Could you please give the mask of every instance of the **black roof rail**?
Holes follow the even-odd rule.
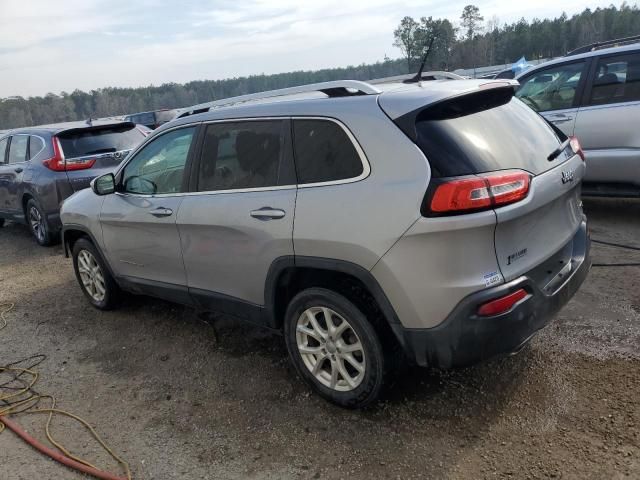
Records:
[[[636,35],[627,37],[600,42],[593,43],[588,45],[582,46],[570,51],[564,56],[570,56],[593,51],[605,48],[620,46],[628,44],[636,43],[640,43],[640,35]]]

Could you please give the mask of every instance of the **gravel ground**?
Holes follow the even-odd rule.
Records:
[[[38,248],[23,226],[9,225],[0,230],[0,302],[15,302],[15,309],[7,315],[8,327],[0,332],[0,366],[39,352],[48,356],[40,366],[39,392],[55,394],[61,407],[87,418],[111,446],[129,462],[135,479],[338,478],[544,478],[595,479],[640,478],[640,267],[594,267],[584,285],[567,307],[519,355],[448,373],[413,368],[400,373],[382,402],[365,411],[344,411],[317,398],[298,380],[288,362],[281,338],[221,317],[211,325],[199,320],[190,309],[143,297],[131,298],[118,312],[96,312],[84,299],[60,247]],[[22,443],[11,431],[0,434],[0,479],[79,479],[84,477],[52,462]],[[594,238],[640,245],[640,201],[592,200],[585,202]],[[53,435],[82,457],[94,459],[100,467],[117,472],[117,467],[76,424],[63,419],[54,420]],[[594,263],[640,261],[640,254],[594,244]],[[44,419],[40,414],[15,417],[32,434],[44,439]]]

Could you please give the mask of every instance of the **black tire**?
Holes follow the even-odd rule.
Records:
[[[83,292],[91,304],[95,307],[101,310],[111,310],[117,306],[121,297],[121,290],[111,275],[101,255],[95,246],[88,238],[80,238],[75,243],[72,250],[73,264],[76,278]],[[82,251],[88,252],[95,261],[103,280],[104,290],[104,294],[102,298],[96,298],[93,293],[89,291],[82,278],[79,266],[79,257]]]
[[[28,200],[25,211],[25,218],[32,234],[40,246],[49,246],[55,243],[57,237],[51,230],[43,210],[34,198]]]
[[[325,399],[346,408],[362,408],[374,402],[379,396],[384,384],[387,363],[381,342],[376,332],[363,313],[349,300],[336,292],[322,288],[309,288],[296,295],[289,304],[284,318],[284,332],[287,349],[291,360],[296,370],[303,380]],[[315,376],[306,364],[298,347],[297,334],[298,321],[304,312],[313,307],[327,307],[347,321],[352,330],[349,334],[355,333],[362,346],[364,369],[360,383],[349,391],[340,391],[324,384]],[[324,353],[312,358],[316,360],[325,354],[323,368],[328,367],[327,377],[333,371],[335,358],[330,359],[327,344],[318,342]],[[324,313],[316,318],[323,322]],[[343,368],[347,363],[339,359]],[[339,344],[332,342],[332,348]],[[346,381],[342,375],[342,383]],[[339,356],[340,350],[334,355]]]

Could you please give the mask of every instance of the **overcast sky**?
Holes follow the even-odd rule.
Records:
[[[133,0],[0,0],[0,97],[40,95],[53,92],[94,89],[107,86],[138,86],[204,79],[217,79],[254,74],[306,70],[366,63],[400,56],[400,51],[393,47],[393,31],[403,16],[446,18],[458,23],[461,11],[470,0],[395,1],[391,0]],[[503,22],[511,22],[523,16],[528,19],[560,16],[563,10],[570,15],[585,8],[585,0],[536,0],[528,4],[511,0],[475,1],[486,20],[495,15]],[[591,8],[610,5],[610,1],[586,1]]]

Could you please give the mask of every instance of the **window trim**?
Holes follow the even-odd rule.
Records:
[[[590,58],[592,61],[590,66],[588,82],[585,86],[582,100],[580,104],[581,107],[606,107],[610,106],[623,105],[634,102],[640,102],[640,99],[636,100],[629,100],[618,102],[595,104],[591,103],[591,98],[598,68],[601,60],[613,59],[617,57],[623,57],[640,56],[640,50],[633,50],[631,51],[618,52],[604,55],[598,55]]]
[[[7,135],[3,137],[0,137],[0,141],[5,140],[6,140],[5,150],[4,155],[0,160],[0,166],[4,165],[8,165],[8,148],[10,145],[10,141],[11,135]]]
[[[189,193],[191,170],[196,151],[199,151],[200,136],[202,122],[198,121],[179,125],[169,128],[155,135],[151,135],[130,153],[127,158],[114,173],[116,188],[115,195],[128,196],[147,198],[159,198],[181,196]],[[195,130],[185,163],[184,175],[182,181],[182,192],[155,194],[148,194],[120,191],[118,190],[122,185],[124,169],[134,160],[138,153],[154,140],[177,129],[195,128]]]
[[[27,133],[17,133],[10,136],[11,140],[9,141],[6,155],[5,159],[6,161],[6,165],[17,165],[21,164],[26,163],[31,160],[26,158],[29,153],[29,148],[30,138],[31,134]],[[9,161],[11,144],[13,143],[13,138],[17,136],[27,136],[27,147],[25,153],[25,160],[18,162],[12,163]]]
[[[560,62],[529,72],[518,80],[521,85],[518,89],[522,88],[522,81],[527,81],[533,76],[549,70],[564,67],[575,64],[583,63],[583,70],[577,85],[574,97],[571,105],[565,108],[535,111],[540,114],[550,112],[561,111],[578,108],[583,105],[585,98],[587,79],[591,77],[592,69],[592,58],[581,58],[583,59],[572,60],[564,62]],[[517,97],[517,92],[515,96]]]

